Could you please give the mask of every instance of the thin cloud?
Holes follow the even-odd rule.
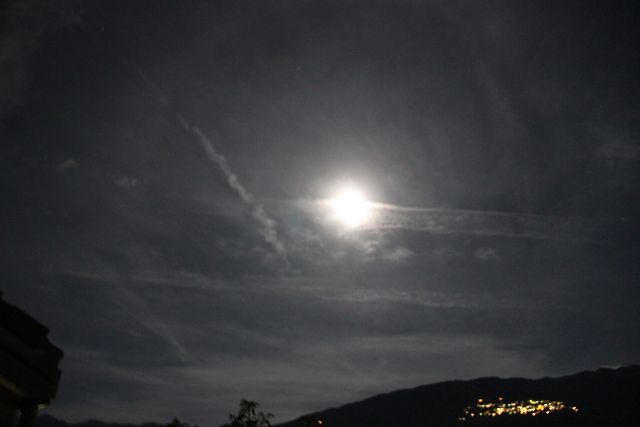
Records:
[[[371,221],[358,229],[362,231],[391,230],[412,230],[444,235],[453,234],[555,241],[580,242],[596,242],[595,236],[605,223],[590,219],[522,213],[438,208],[407,207],[383,203],[372,203],[373,214]],[[314,201],[296,201],[292,206],[302,211],[318,223],[328,225],[325,199]],[[274,203],[273,209],[278,210],[278,205],[284,202]]]
[[[405,261],[409,258],[415,254],[410,249],[403,247],[398,247],[394,249],[383,253],[382,258],[387,261],[396,262],[401,262]]]
[[[192,359],[190,354],[182,344],[178,340],[165,322],[155,315],[144,301],[132,292],[123,288],[117,288],[113,295],[114,300],[137,322],[155,335],[164,340],[173,348],[177,357],[183,362],[188,362]]]
[[[123,188],[130,189],[138,185],[139,181],[137,178],[129,176],[124,175],[122,176],[113,182],[117,185],[117,186]]]
[[[495,260],[499,260],[500,258],[496,249],[485,247],[480,247],[482,248],[477,248],[474,252],[474,256],[479,259],[484,261]]]
[[[58,173],[63,173],[71,169],[75,169],[79,168],[79,163],[76,159],[72,158],[69,158],[59,163],[56,169]]]
[[[560,241],[588,242],[594,240],[590,237],[597,229],[596,225],[578,218],[539,215],[519,213],[452,209],[422,208],[410,208],[386,204],[376,203],[376,219],[370,227],[374,229],[404,229],[425,231],[437,234],[461,234]]]
[[[621,142],[614,142],[610,143],[605,143],[597,146],[595,152],[597,156],[608,160],[629,161],[637,159],[640,155],[640,147],[631,143]]]

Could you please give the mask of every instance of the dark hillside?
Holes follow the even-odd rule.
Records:
[[[638,426],[639,422],[636,413],[640,396],[640,367],[633,366],[616,369],[600,369],[594,372],[586,372],[559,378],[545,378],[534,380],[515,378],[508,379],[488,378],[466,381],[451,381],[383,394],[358,402],[310,414],[312,418],[322,420],[324,425],[333,427],[360,426],[374,427],[378,426],[411,427],[430,425],[439,426],[481,426],[488,425],[531,426],[535,425],[560,426]],[[568,407],[574,406],[578,408],[578,412],[567,410],[537,416],[505,415],[490,417],[476,417],[463,422],[458,419],[463,416],[465,407],[476,404],[478,399],[488,402],[497,402],[501,396],[504,402],[542,399],[565,402]],[[278,427],[291,427],[305,425],[302,420],[293,420]]]
[[[356,402],[314,413],[302,418],[278,425],[278,427],[318,426],[317,420],[322,420],[322,427],[418,427],[429,426],[446,427],[509,426],[513,427],[544,426],[571,427],[613,426],[620,427],[640,425],[637,413],[640,397],[640,365],[615,369],[601,369],[558,378],[527,379],[517,378],[503,379],[492,377],[466,381],[450,381],[387,393]],[[536,416],[527,415],[467,416],[465,421],[458,419],[465,416],[465,408],[479,405],[478,399],[482,399],[482,404],[539,401],[563,402],[567,408],[547,414],[541,412]],[[111,424],[95,421],[69,424],[44,414],[38,419],[36,427],[162,427],[161,424],[150,423],[139,426],[124,424]]]
[[[46,414],[45,414],[37,418],[36,427],[164,427],[166,424],[152,423],[147,423],[140,425],[112,423],[106,423],[101,421],[91,420],[72,424],[64,422]]]

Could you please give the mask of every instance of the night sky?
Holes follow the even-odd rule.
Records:
[[[400,388],[440,381],[491,375],[537,377],[640,362],[640,15],[634,2],[546,1],[149,1],[42,1],[17,1],[2,6],[0,50],[0,263],[2,296],[49,326],[51,340],[65,351],[60,389],[48,412],[70,422],[89,418],[125,422],[182,420],[210,427],[224,423],[241,398],[256,400],[280,422],[302,414]],[[350,227],[337,220],[331,200],[344,184],[359,190],[369,201],[366,222]]]

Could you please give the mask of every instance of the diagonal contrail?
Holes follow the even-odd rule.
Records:
[[[166,341],[174,350],[177,357],[183,362],[189,362],[192,358],[190,354],[177,338],[170,327],[153,312],[145,301],[131,291],[123,288],[115,288],[112,292],[112,297],[115,303],[143,327],[158,337]]]
[[[178,111],[171,107],[168,97],[162,93],[156,84],[138,67],[134,64],[133,66],[135,71],[142,79],[147,87],[154,95],[158,103],[164,107],[173,109],[175,113],[176,118],[183,129],[197,139],[202,146],[209,160],[214,163],[226,178],[228,184],[238,195],[243,202],[250,207],[252,215],[259,225],[259,232],[263,239],[272,246],[275,251],[282,259],[287,260],[287,254],[286,249],[279,237],[277,231],[277,224],[267,213],[261,203],[257,201],[252,193],[242,184],[237,175],[232,169],[225,157],[216,149],[211,141],[204,132],[202,132],[198,126],[193,125]]]
[[[207,136],[196,126],[191,126],[190,129],[202,145],[209,159],[216,164],[226,177],[230,187],[235,190],[240,197],[242,201],[252,208],[252,215],[258,223],[260,227],[260,233],[267,243],[268,242],[280,256],[286,259],[286,251],[284,246],[278,237],[276,229],[276,222],[270,218],[260,203],[255,201],[253,194],[246,189],[239,180],[237,176],[232,170],[225,158],[215,149]],[[178,119],[183,123],[188,124],[178,112]]]

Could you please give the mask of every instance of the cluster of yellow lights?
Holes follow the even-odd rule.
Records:
[[[504,402],[501,396],[498,402],[487,402],[485,403],[483,399],[479,399],[476,405],[469,406],[464,409],[464,416],[458,419],[462,421],[477,417],[493,417],[505,415],[521,415],[530,416],[547,415],[556,412],[566,410],[578,413],[578,408],[574,406],[568,407],[565,403],[560,401],[538,400],[527,400],[511,402]]]

